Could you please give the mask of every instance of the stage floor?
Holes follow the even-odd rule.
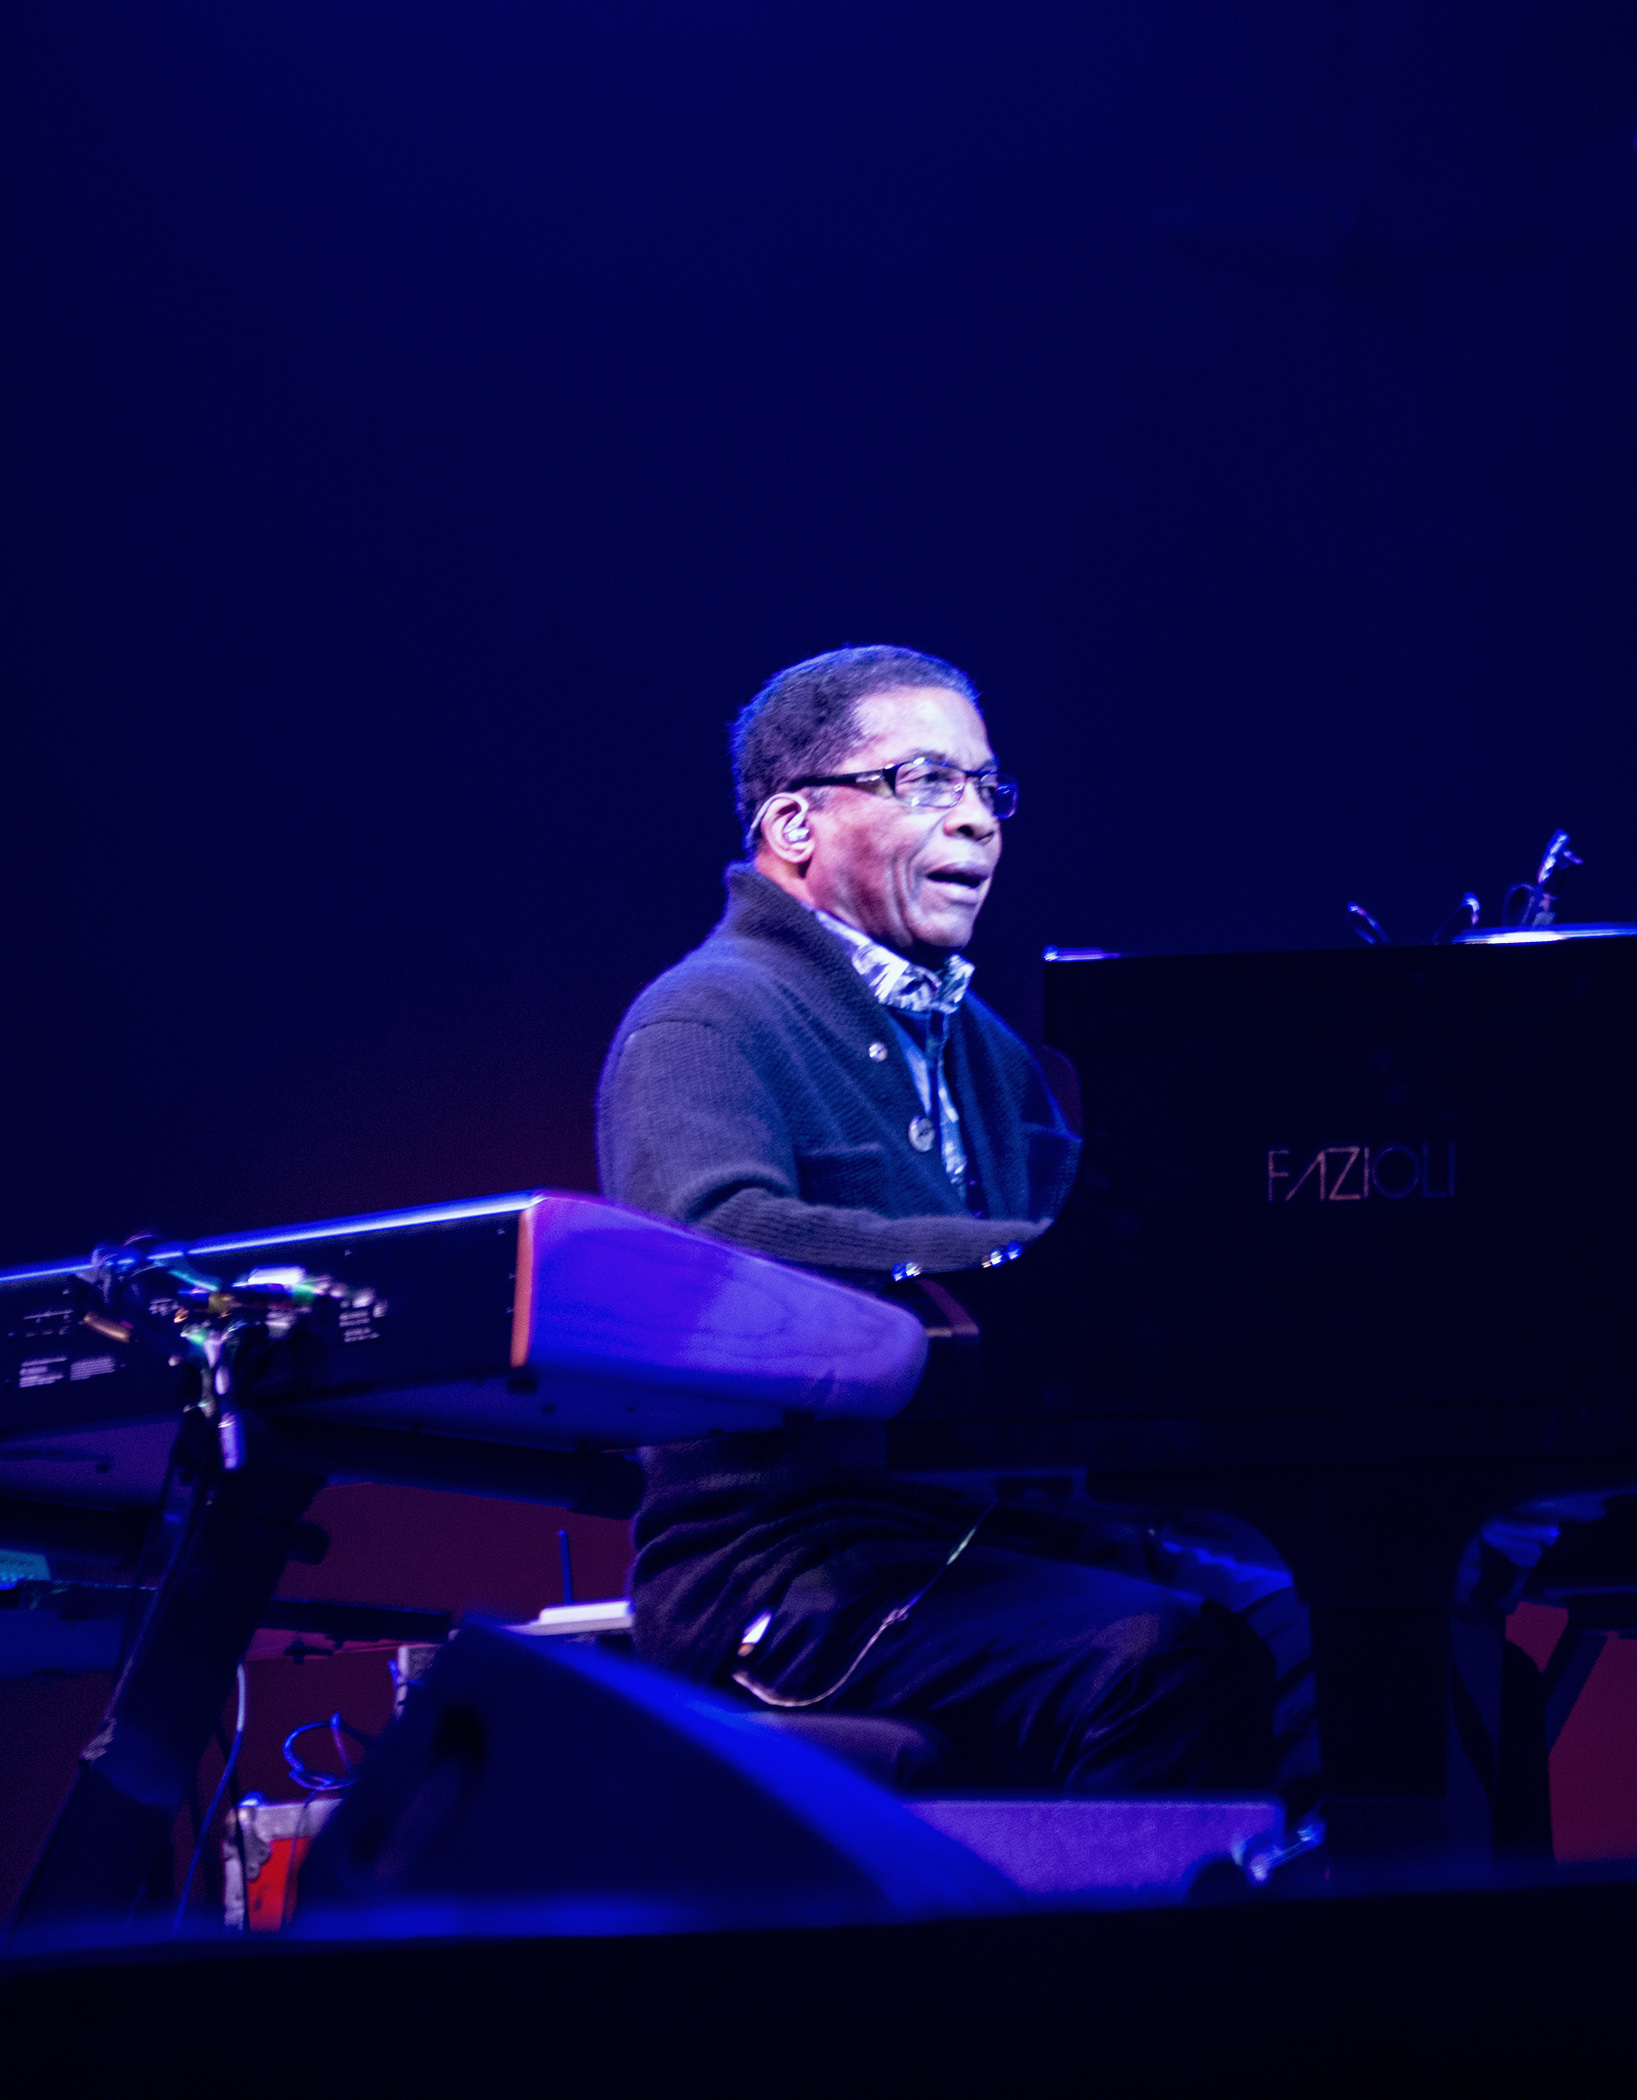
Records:
[[[1565,2092],[1628,2055],[1630,1950],[1637,1927],[1637,1878],[1601,1878],[1531,1888],[1040,1915],[880,1927],[617,1932],[607,1911],[531,1931],[526,1915],[467,1917],[472,1931],[395,1938],[153,1941],[109,1946],[13,1946],[0,1967],[0,2000],[10,2051],[67,2091],[104,2079],[127,2092],[285,2094],[317,2083],[342,2092],[549,2090],[591,2094],[752,2089],[785,2095],[969,2093],[1256,2094]]]

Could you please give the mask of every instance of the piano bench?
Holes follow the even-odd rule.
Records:
[[[977,1854],[1028,1894],[1048,1899],[1101,1896],[1118,1901],[1163,1901],[1220,1892],[1224,1878],[1247,1895],[1287,1853],[1284,1803],[1275,1798],[978,1798],[964,1797],[913,1799],[904,1805],[912,1813]]]
[[[942,1793],[953,1777],[953,1748],[938,1730],[902,1720],[842,1714],[783,1714],[762,1710],[751,1716],[761,1727],[804,1740],[836,1757],[878,1785],[906,1797],[904,1808],[982,1858],[1028,1895],[1050,1900],[1099,1899],[1117,1904],[1240,1899],[1261,1884],[1286,1851],[1287,1825],[1285,1806],[1278,1798],[990,1798]]]
[[[1026,1893],[1050,1900],[1091,1896],[1121,1902],[1177,1901],[1192,1892],[1196,1901],[1224,1877],[1241,1890],[1262,1880],[1286,1843],[1285,1809],[1277,1798],[1206,1799],[983,1798],[946,1791],[960,1782],[953,1747],[940,1730],[904,1719],[841,1713],[776,1711],[745,1701],[736,1711],[760,1729],[806,1742],[852,1767],[862,1778],[906,1798],[904,1807],[986,1861]],[[535,1638],[627,1643],[632,1614],[626,1599],[547,1608],[535,1620],[508,1630]]]
[[[951,1752],[947,1740],[937,1729],[893,1718],[821,1713],[782,1713],[759,1709],[748,1716],[767,1730],[801,1739],[841,1760],[878,1785],[895,1792],[915,1794],[947,1783]]]

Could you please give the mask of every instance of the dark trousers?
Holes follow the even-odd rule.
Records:
[[[1295,1809],[1309,1805],[1318,1790],[1304,1617],[1287,1586],[1229,1605],[1194,1592],[1098,1567],[1037,1557],[977,1540],[947,1568],[910,1563],[903,1548],[858,1547],[793,1582],[737,1682],[770,1705],[897,1717],[937,1728],[954,1747],[956,1784],[1099,1795],[1282,1788]],[[886,1615],[915,1596],[907,1614],[870,1640]]]

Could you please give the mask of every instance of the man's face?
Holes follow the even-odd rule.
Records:
[[[808,812],[813,847],[796,894],[905,956],[936,966],[968,942],[1002,851],[1001,825],[969,781],[960,802],[948,809],[917,809],[888,794],[845,786],[817,792],[824,805]],[[872,694],[858,704],[859,742],[834,771],[851,775],[925,756],[975,771],[995,764],[980,713],[965,697],[943,688],[917,687]]]

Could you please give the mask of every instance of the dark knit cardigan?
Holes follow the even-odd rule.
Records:
[[[804,908],[750,866],[727,870],[728,911],[704,944],[640,993],[617,1032],[602,1075],[597,1112],[601,1185],[612,1199],[698,1226],[772,1257],[877,1285],[902,1261],[941,1271],[976,1266],[997,1243],[1033,1237],[1058,1210],[1072,1180],[1078,1147],[1025,1044],[970,993],[950,1026],[946,1067],[984,1217],[965,1210],[938,1157],[910,1139],[923,1108],[896,1031],[853,967],[847,949]],[[720,1675],[745,1623],[781,1594],[794,1575],[861,1541],[936,1541],[961,1522],[953,1500],[887,1477],[877,1425],[832,1422],[757,1434],[728,1434],[646,1452],[647,1493],[637,1520],[633,1592],[639,1650],[698,1676]]]

